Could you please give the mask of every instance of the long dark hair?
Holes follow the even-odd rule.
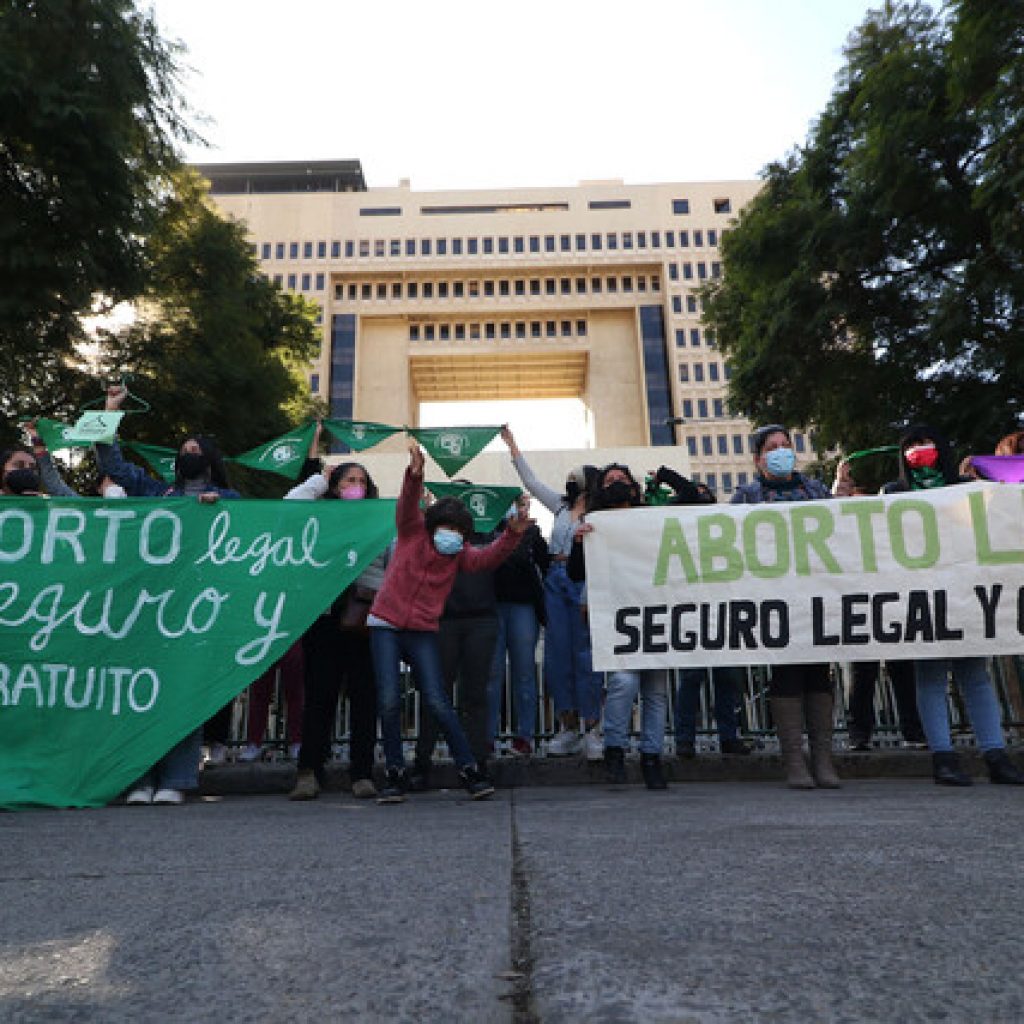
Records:
[[[210,435],[194,434],[189,434],[182,439],[178,446],[178,452],[175,458],[175,487],[182,487],[184,480],[180,473],[179,464],[183,446],[190,441],[195,441],[208,461],[210,468],[210,482],[221,489],[229,489],[230,485],[224,460],[216,441]]]
[[[369,499],[376,499],[379,495],[378,489],[369,472],[363,464],[353,461],[348,461],[339,464],[331,470],[328,480],[328,490],[325,497],[330,498],[337,498],[336,489],[338,484],[348,471],[354,468],[360,469],[366,476],[366,492],[365,497]]]
[[[911,490],[913,486],[912,468],[907,461],[905,452],[907,448],[930,441],[934,443],[938,452],[938,460],[935,468],[942,473],[945,484],[959,483],[961,478],[951,445],[944,433],[928,424],[918,423],[909,426],[900,439],[898,456],[900,465],[899,480],[902,489]]]
[[[611,507],[605,501],[602,491],[605,478],[609,472],[616,470],[620,471],[627,477],[634,492],[632,504],[638,506],[643,504],[642,489],[636,480],[628,466],[617,463],[610,463],[598,471],[588,498],[588,511],[597,511]]]

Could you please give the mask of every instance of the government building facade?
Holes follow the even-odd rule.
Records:
[[[263,272],[283,288],[302,294],[320,306],[325,340],[309,378],[312,392],[326,400],[332,416],[417,426],[420,402],[578,397],[586,405],[592,447],[610,450],[678,446],[677,458],[659,460],[684,467],[724,499],[751,475],[750,423],[731,414],[725,396],[730,369],[701,320],[700,286],[722,273],[718,247],[724,231],[760,188],[757,181],[627,185],[615,180],[582,182],[577,187],[417,192],[404,181],[394,188],[366,188],[359,161],[338,161],[199,165],[196,169],[210,181],[212,201],[226,214],[244,222]],[[803,432],[793,438],[801,462],[812,454]]]

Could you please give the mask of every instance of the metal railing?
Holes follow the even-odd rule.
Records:
[[[756,747],[766,750],[777,750],[768,701],[769,667],[748,667],[738,698],[738,717],[741,734],[753,740]],[[1001,709],[1004,728],[1012,739],[1024,738],[1024,656],[992,658],[990,668]],[[898,748],[901,744],[895,698],[887,672],[882,672],[874,694],[874,742],[881,748]],[[714,718],[712,685],[707,678],[701,683],[697,719],[697,752],[716,752],[719,746]],[[847,698],[850,691],[851,669],[849,664],[832,665],[835,698],[835,724],[838,747],[843,745],[847,726]],[[271,705],[265,747],[271,756],[286,756],[285,714],[279,677]],[[542,665],[538,663],[538,705],[536,742],[550,738],[558,728],[551,701],[545,690]],[[403,733],[410,750],[417,737],[422,709],[419,695],[407,677],[403,705]],[[957,689],[951,685],[949,699],[954,743],[971,743],[973,734]],[[349,733],[348,702],[341,700],[332,732],[332,752],[334,759],[347,760]],[[499,753],[512,737],[513,709],[506,671],[497,741]],[[231,747],[245,745],[248,701],[246,692],[234,702],[230,740]],[[674,750],[673,722],[679,672],[673,671],[666,725],[668,752]],[[639,733],[639,708],[634,709],[633,732]]]

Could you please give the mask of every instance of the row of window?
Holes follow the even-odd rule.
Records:
[[[480,298],[604,294],[660,292],[660,278],[656,275],[624,275],[601,277],[528,278],[439,281],[352,282],[335,285],[335,299],[354,301],[382,300],[457,299],[476,299]]]
[[[708,382],[717,383],[722,379],[727,380],[731,379],[731,371],[729,365],[716,362],[710,362],[706,364],[697,362],[692,364],[682,363],[678,364],[679,379],[681,383],[705,383],[705,378]],[[705,364],[706,365],[706,379],[705,377]]]
[[[730,493],[734,490],[733,483],[733,473],[723,471],[721,480],[723,493]],[[703,481],[713,493],[718,491],[718,479],[716,473],[710,472],[704,475]],[[748,472],[739,472],[736,478],[736,484],[741,487],[748,483]],[[698,483],[702,482],[700,473],[694,472],[692,476],[693,481]]]
[[[721,262],[713,261],[709,264],[701,261],[696,263],[684,262],[679,264],[673,263],[668,264],[668,271],[669,279],[673,281],[683,280],[689,281],[694,279],[694,271],[696,267],[696,276],[698,280],[706,280],[710,274],[710,278],[717,279],[721,277]]]
[[[686,441],[688,453],[692,458],[701,455],[706,457],[753,454],[753,435],[734,433],[730,435],[725,434],[707,435],[701,437],[687,436]],[[803,433],[794,433],[792,437],[796,453],[804,454],[807,450],[807,439]],[[686,408],[691,405],[691,401],[684,401],[684,418],[688,417]],[[698,404],[707,408],[706,400],[701,399]],[[715,399],[715,407],[719,406],[722,400]]]
[[[291,273],[287,275],[273,274],[272,281],[279,286],[285,286],[290,290],[312,291],[310,290],[322,291],[326,289],[326,276],[324,272],[315,274],[305,273],[299,275]]]
[[[706,329],[702,332],[700,328],[696,327],[692,327],[688,329],[682,328],[676,329],[675,334],[675,338],[677,347],[685,347],[687,343],[687,337],[689,337],[691,347],[700,347],[702,342],[702,337],[708,348],[714,349],[717,347],[715,334],[713,329]]]
[[[426,324],[413,323],[409,324],[409,342],[481,340],[523,340],[528,339],[585,337],[587,333],[587,322],[584,318],[574,320],[514,321],[486,322],[482,323]]]
[[[509,211],[516,212],[532,212],[548,210],[566,211],[570,208],[567,202],[547,203],[479,205],[459,205],[420,207],[420,214],[492,213]],[[628,199],[588,200],[588,209],[595,210],[630,209],[633,203]],[[361,216],[401,216],[402,207],[387,207],[362,207],[359,212]],[[712,201],[712,206],[715,214],[731,214],[731,200],[727,198],[719,198]],[[671,203],[673,215],[688,215],[690,211],[689,199],[674,199]]]
[[[546,235],[451,238],[429,238],[337,240],[329,242],[330,259],[350,258],[391,257],[532,254],[564,252],[605,251],[690,248],[716,248],[721,234],[717,228],[688,230],[604,232]],[[328,241],[259,243],[259,253],[262,260],[327,259]]]

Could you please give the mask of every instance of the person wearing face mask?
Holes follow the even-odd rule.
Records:
[[[366,621],[371,601],[382,585],[388,558],[388,550],[382,552],[312,625],[302,640],[305,662],[305,694],[296,784],[288,797],[293,800],[315,799],[322,787],[341,690],[345,688],[350,710],[349,778],[353,795],[364,800],[378,795],[372,778],[377,729],[376,688]],[[359,501],[378,498],[378,488],[364,465],[348,460],[334,467],[328,476],[315,472],[286,494],[286,499]],[[319,427],[313,439],[314,451],[319,437]]]
[[[971,786],[972,779],[962,768],[952,745],[947,698],[947,691],[950,675],[959,688],[991,781],[998,784],[1024,785],[1024,776],[1008,756],[1003,738],[1000,709],[985,657],[917,659],[915,663],[917,701],[920,718],[933,758],[933,777],[936,784],[951,786]],[[884,487],[886,494],[925,490],[966,482],[959,473],[952,447],[941,431],[927,424],[915,424],[907,429],[899,443],[900,467],[899,478]]]
[[[191,496],[204,503],[212,503],[222,499],[239,499],[240,494],[229,486],[222,457],[214,440],[199,433],[186,437],[179,447],[175,462],[175,479],[173,485],[151,476],[142,467],[125,461],[117,443],[94,445],[96,460],[101,474],[123,489],[128,497],[172,497]],[[198,788],[198,768],[205,728],[200,727],[181,741],[132,787],[126,801],[132,805],[155,804],[176,805],[184,802],[184,792]],[[226,739],[230,722],[231,702],[206,723],[215,763],[226,758]],[[122,384],[107,388],[105,408],[109,411],[119,410],[129,392]]]
[[[788,783],[793,789],[836,788],[841,784],[832,763],[833,691],[830,667],[827,663],[772,666],[770,684],[771,706]],[[731,500],[733,504],[830,499],[830,490],[821,482],[795,471],[795,455],[789,430],[780,425],[773,424],[761,428],[753,434],[754,480],[736,489]],[[805,716],[811,757],[810,773],[803,757],[803,734]]]
[[[20,446],[0,450],[0,496],[31,496],[76,497],[77,493],[64,482],[54,465],[42,438],[32,433],[31,440],[32,450]]]
[[[462,501],[444,497],[422,512],[424,454],[417,443],[410,442],[410,458],[396,508],[397,541],[380,590],[375,597],[367,621],[377,685],[378,707],[387,773],[386,783],[377,800],[382,803],[403,802],[408,785],[401,735],[401,660],[409,664],[427,711],[431,713],[444,736],[465,788],[474,800],[493,795],[494,786],[481,776],[464,732],[446,694],[438,638],[439,620],[457,573],[492,570],[513,552],[530,521],[515,522],[496,540],[482,548],[465,543],[474,530],[472,517]]]
[[[547,744],[547,753],[552,756],[569,756],[583,751],[589,761],[603,759],[603,742],[600,734],[601,702],[603,683],[602,675],[593,671],[589,633],[583,621],[582,585],[568,578],[567,563],[572,550],[574,531],[585,513],[588,490],[597,473],[596,467],[578,466],[569,472],[563,494],[540,481],[526,461],[506,424],[500,435],[509,449],[513,464],[526,490],[554,515],[549,544],[549,568],[544,580],[545,633],[544,646],[544,680],[559,722],[559,731]],[[581,719],[585,730],[580,736]]]
[[[625,756],[629,744],[633,705],[639,694],[641,702],[641,772],[647,789],[667,790],[661,763],[666,728],[668,673],[666,669],[620,670],[607,673],[604,712],[604,756],[606,779],[613,784],[626,783]],[[588,512],[633,508],[643,504],[642,490],[627,466],[612,463],[599,472],[597,483],[588,500]],[[582,538],[596,528],[589,522],[582,522],[577,526],[567,571],[571,579],[582,584],[586,575]]]

